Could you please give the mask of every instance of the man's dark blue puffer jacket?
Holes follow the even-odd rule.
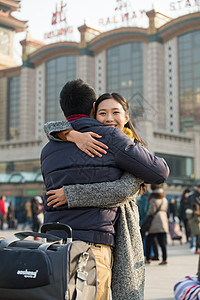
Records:
[[[169,168],[164,160],[151,154],[143,148],[131,141],[120,129],[111,127],[106,127],[96,120],[92,118],[83,118],[72,122],[73,128],[81,132],[92,131],[97,133],[102,136],[101,141],[108,146],[107,154],[100,158],[96,157],[92,158],[77,148],[75,144],[70,142],[60,142],[52,141],[48,142],[42,150],[41,157],[41,167],[45,185],[47,190],[56,189],[65,185],[101,182],[106,181],[113,181],[119,179],[124,171],[128,171],[136,177],[142,179],[147,183],[161,183],[165,181],[169,174]],[[45,222],[59,222],[67,224],[71,226],[73,230],[73,239],[96,243],[108,244],[114,247],[114,227],[117,217],[117,208],[104,209],[100,208],[80,208],[68,209],[67,204],[57,208],[47,207],[45,198]]]

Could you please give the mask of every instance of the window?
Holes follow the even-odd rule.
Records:
[[[143,112],[143,57],[143,43],[137,42],[133,42],[119,45],[108,49],[107,52],[107,91],[110,92],[116,91],[123,95],[129,103],[130,108],[130,112],[134,118],[134,108],[131,113],[131,107],[140,107],[140,111]]]
[[[46,118],[46,122],[48,121],[59,120],[64,119],[64,118],[59,102],[59,96],[62,88],[67,81],[72,80],[76,78],[76,57],[74,56],[64,56],[56,58],[55,58],[51,60],[46,63],[46,108],[45,112]]]
[[[8,114],[7,123],[7,139],[10,140],[14,139],[18,139],[20,135],[20,76],[13,76],[15,77],[8,78],[8,103],[7,116]]]
[[[185,127],[200,126],[200,104],[196,95],[197,90],[200,88],[200,44],[199,40],[200,36],[200,30],[198,30],[179,36],[178,41],[178,50],[179,58],[178,62],[179,78],[179,86],[180,118],[180,127],[182,131]]]
[[[158,153],[154,154],[160,157],[163,157],[166,161],[170,169],[170,178],[176,178],[181,177],[183,178],[190,177],[190,175],[194,173],[193,160],[193,158],[189,157],[176,156],[160,153]]]

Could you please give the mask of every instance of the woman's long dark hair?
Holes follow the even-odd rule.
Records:
[[[96,118],[96,116],[99,104],[103,101],[109,99],[113,99],[120,103],[122,107],[126,114],[128,113],[129,107],[127,100],[121,95],[118,93],[104,93],[99,97],[95,103],[95,113],[94,117]],[[134,142],[137,143],[138,143],[142,146],[145,146],[147,149],[147,144],[140,138],[135,129],[132,123],[129,118],[129,121],[123,126],[128,128],[132,131],[133,135],[135,138]],[[143,182],[140,186],[139,192],[138,195],[140,195],[144,194],[147,190],[147,188],[145,184]]]
[[[129,107],[127,100],[121,95],[118,93],[104,93],[99,97],[95,103],[95,119],[96,117],[96,116],[99,104],[103,101],[109,99],[113,99],[120,103],[122,107],[126,114],[128,113]],[[123,126],[129,128],[132,132],[135,138],[135,142],[138,143],[142,144],[141,145],[146,147],[146,143],[140,138],[135,129],[132,123],[129,118],[129,121]]]
[[[183,202],[187,202],[187,198],[186,195],[192,191],[188,188],[186,188],[183,192],[181,196],[180,202],[183,203]]]

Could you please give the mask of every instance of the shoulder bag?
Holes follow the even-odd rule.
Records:
[[[141,225],[141,229],[140,230],[143,237],[147,231],[148,232],[151,226],[154,216],[157,214],[161,207],[163,203],[163,200],[162,202],[158,208],[157,209],[155,213],[151,215],[148,215],[144,220]]]

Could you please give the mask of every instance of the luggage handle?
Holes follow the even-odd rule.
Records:
[[[51,234],[35,232],[19,232],[14,234],[18,239],[23,240],[28,237],[32,236],[33,237],[39,237],[44,239],[48,239],[48,241],[57,242],[62,242],[62,239],[57,236]]]
[[[44,251],[44,252],[48,250],[52,245],[56,245],[61,243],[59,241],[55,241],[53,242],[41,244],[38,248],[38,250]]]
[[[46,223],[41,226],[41,232],[43,233],[47,233],[45,232],[53,230],[60,231],[65,231],[67,234],[67,243],[72,242],[72,228],[70,226],[63,223],[55,222],[51,222],[53,223]]]

